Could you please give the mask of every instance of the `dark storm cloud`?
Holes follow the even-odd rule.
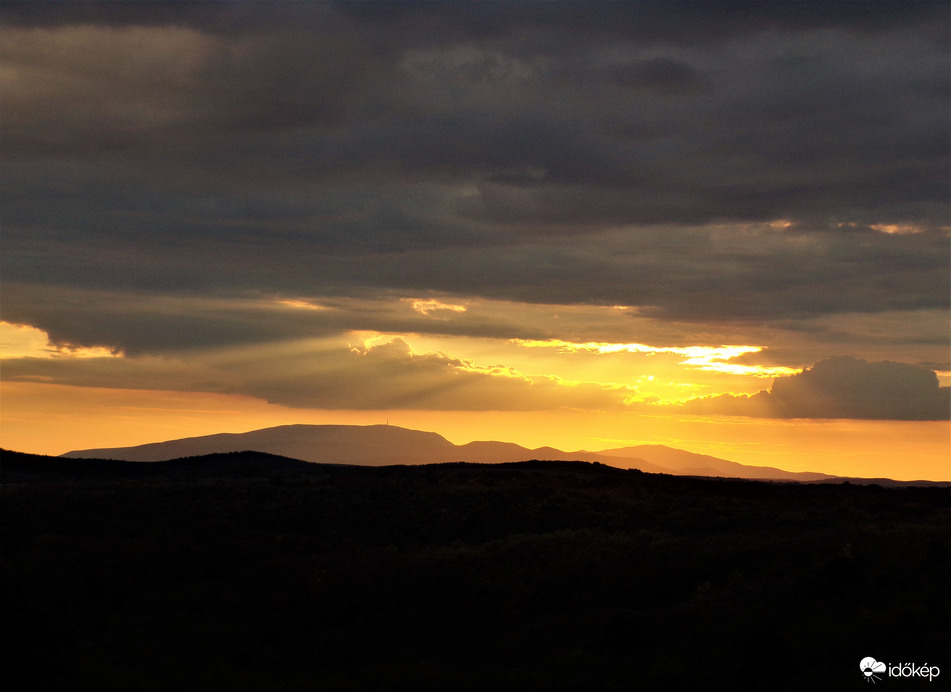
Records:
[[[485,38],[501,34],[517,34],[534,27],[613,34],[640,38],[674,40],[695,40],[767,29],[804,30],[829,27],[874,32],[924,20],[946,18],[942,2],[905,3],[901,5],[885,0],[856,3],[743,3],[709,0],[687,0],[674,4],[661,0],[648,0],[636,3],[609,3],[592,12],[592,3],[561,1],[538,3],[501,3],[488,12],[482,3],[447,3],[437,0],[392,3],[388,0],[361,0],[357,2],[314,3],[272,3],[262,15],[259,3],[236,0],[204,0],[169,3],[160,1],[119,3],[110,0],[60,3],[3,0],[0,17],[8,26],[47,27],[80,24],[100,24],[120,27],[134,25],[186,25],[217,33],[252,31],[312,23],[324,17],[322,5],[332,6],[340,13],[403,38],[408,34],[420,36],[437,27],[454,32],[455,36]],[[945,39],[940,26],[934,29],[934,36]]]
[[[5,0],[0,5],[0,17],[5,25],[26,28],[50,28],[84,25],[124,28],[138,26],[152,27],[157,26],[187,27],[213,34],[246,34],[304,25],[314,26],[327,14],[321,3],[279,3],[262,13],[259,3],[228,0],[200,0],[169,3],[161,0],[126,2],[115,2],[111,0],[95,0],[61,3]]]
[[[163,314],[151,320],[133,310],[99,309],[117,321],[96,338],[96,318],[85,322],[30,299],[42,285],[64,296],[79,288],[101,293],[190,296],[247,294],[322,296],[440,292],[539,302],[624,304],[661,317],[708,320],[784,320],[839,313],[945,307],[949,299],[946,244],[949,131],[946,10],[942,3],[3,3],[3,178],[5,318],[34,324],[67,342],[141,344],[151,329],[158,343],[204,345],[220,340],[253,341],[259,332],[243,315]],[[277,338],[301,328],[291,321],[262,330]]]
[[[323,298],[318,302],[254,293],[199,297],[176,296],[163,292],[116,292],[13,285],[4,285],[4,318],[15,324],[29,324],[46,332],[52,344],[63,347],[100,346],[134,357],[169,354],[254,345],[266,345],[303,339],[333,338],[344,343],[350,332],[408,333],[482,337],[496,339],[553,339],[560,333],[542,320],[517,319],[480,309],[453,319],[441,318],[437,308],[435,317],[413,306],[417,301],[385,296]]]
[[[685,63],[667,58],[655,58],[627,64],[618,64],[609,71],[614,82],[621,86],[663,92],[674,92],[693,88],[699,85],[700,79],[698,71]]]
[[[869,363],[864,360],[843,356],[823,360],[795,375],[775,379],[770,389],[749,397],[743,396],[723,395],[690,403],[684,408],[697,412],[782,418],[837,418],[903,420],[947,420],[951,414],[951,387],[941,387],[933,370],[910,364],[886,361]]]

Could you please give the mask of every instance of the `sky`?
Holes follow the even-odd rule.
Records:
[[[295,423],[391,424],[438,432],[457,444],[484,439],[589,451],[644,443],[664,444],[745,463],[868,477],[951,479],[949,276],[951,145],[948,6],[943,2],[372,2],[0,3],[0,268],[3,280],[0,307],[0,443],[4,448],[48,454]]]

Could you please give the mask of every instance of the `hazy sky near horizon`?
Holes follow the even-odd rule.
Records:
[[[582,447],[689,437],[691,451],[714,452],[727,434],[687,435],[687,429],[756,430],[753,454],[769,451],[769,428],[789,447],[790,421],[798,421],[809,456],[838,444],[830,429],[865,430],[869,454],[911,423],[931,432],[906,441],[909,465],[890,475],[948,475],[949,359],[949,179],[951,175],[951,92],[948,6],[943,2],[641,2],[408,2],[2,3],[0,52],[2,254],[3,444],[35,452],[123,444],[121,416],[156,411],[154,436],[136,426],[138,442],[286,422],[376,421],[387,412],[411,412],[417,427],[458,429],[454,442],[495,436],[530,444],[566,427]],[[73,444],[62,437],[64,415],[99,442]],[[76,397],[98,395],[113,408],[76,410]]]

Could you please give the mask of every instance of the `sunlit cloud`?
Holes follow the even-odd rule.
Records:
[[[330,308],[312,301],[301,299],[283,299],[277,301],[277,304],[288,308],[321,311],[330,309]]]
[[[401,338],[395,335],[377,333],[373,332],[363,332],[357,331],[350,334],[355,338],[357,343],[348,343],[349,350],[353,353],[364,355],[375,348],[392,344],[398,339],[405,345],[409,353],[415,354],[408,342]]]
[[[447,366],[450,371],[479,374],[520,380],[527,383],[532,383],[532,378],[514,367],[500,364],[480,365],[471,360],[453,356],[443,351],[418,351],[404,336],[368,333],[358,333],[359,344],[349,344],[350,353],[369,357],[375,350],[378,354],[387,350],[401,358],[410,359],[438,359]],[[552,375],[545,378],[560,384],[581,384],[565,381]]]
[[[874,224],[870,227],[879,232],[891,235],[901,235],[918,234],[923,232],[920,227],[910,224]]]
[[[411,335],[384,334],[371,332],[353,332],[348,351],[360,361],[338,362],[336,375],[344,369],[351,372],[351,389],[357,386],[357,379],[367,382],[367,398],[402,396],[402,392],[415,391],[419,402],[426,400],[429,406],[444,408],[450,405],[458,409],[554,410],[566,407],[582,410],[600,410],[615,409],[640,401],[641,396],[636,385],[592,380],[527,369],[511,363],[483,361],[452,354],[442,349],[423,346]]]
[[[69,344],[55,344],[50,341],[49,336],[45,331],[25,324],[14,324],[0,320],[0,359],[25,358],[72,358],[79,359],[102,358],[120,358],[125,356],[121,351],[99,346],[86,347]]]
[[[763,346],[716,346],[662,347],[636,343],[570,342],[555,339],[547,340],[535,340],[513,339],[512,343],[529,348],[553,348],[563,352],[585,352],[599,354],[633,353],[650,355],[659,354],[674,354],[686,357],[679,364],[707,371],[767,378],[793,374],[800,370],[782,366],[748,365],[735,364],[727,362],[742,355],[762,352]]]
[[[948,420],[951,409],[951,388],[941,387],[934,371],[917,365],[887,361],[871,363],[853,357],[841,356],[824,360],[792,376],[776,378],[769,389],[753,395],[730,393],[701,397],[683,403],[693,412],[775,418],[839,418],[893,420]]]
[[[408,299],[411,303],[412,309],[421,314],[428,317],[434,317],[437,319],[445,319],[444,315],[439,317],[439,313],[451,312],[460,313],[467,311],[467,307],[462,305],[443,303],[434,299]]]

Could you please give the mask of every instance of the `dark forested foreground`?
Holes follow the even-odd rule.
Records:
[[[865,690],[860,659],[940,666],[940,679],[883,679],[887,689],[942,688],[951,678],[951,612],[947,584],[951,514],[947,488],[774,484],[654,475],[586,463],[536,462],[496,465],[457,464],[374,468],[312,465],[257,454],[235,454],[157,464],[40,459],[7,453],[2,462],[3,600],[5,689],[126,691],[429,690]]]

